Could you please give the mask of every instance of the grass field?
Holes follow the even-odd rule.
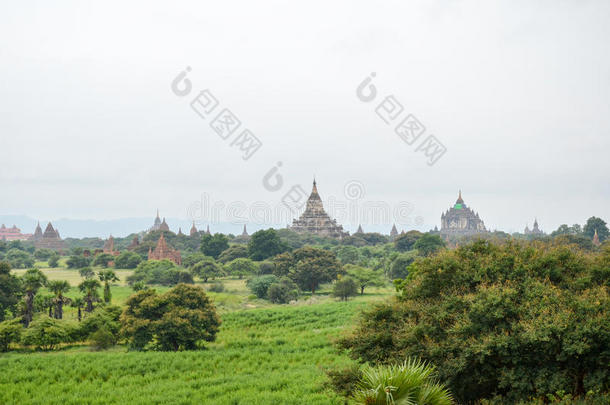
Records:
[[[108,404],[112,403],[135,404],[342,404],[343,400],[324,387],[325,376],[323,368],[350,364],[350,359],[336,351],[331,340],[352,323],[352,319],[373,295],[346,302],[329,301],[310,305],[290,305],[230,312],[222,315],[223,324],[215,342],[209,345],[208,350],[176,353],[142,352],[126,352],[124,346],[105,352],[91,352],[85,347],[75,347],[57,352],[24,354],[12,353],[0,355],[0,404]]]

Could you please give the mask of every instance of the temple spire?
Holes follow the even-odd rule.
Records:
[[[601,244],[600,240],[599,242],[599,237],[597,231],[597,229],[595,229],[595,230],[592,242],[594,246],[600,246]]]

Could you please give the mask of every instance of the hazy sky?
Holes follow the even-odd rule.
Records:
[[[411,224],[402,227],[427,229],[440,224],[440,214],[456,201],[458,189],[489,227],[511,231],[520,230],[536,216],[546,232],[563,223],[583,223],[591,214],[610,220],[609,150],[610,140],[610,1],[359,1],[289,1],[138,2],[4,2],[0,7],[0,214],[26,214],[36,219],[152,217],[157,207],[167,217],[184,218],[204,193],[211,201],[278,204],[292,185],[301,184],[309,193],[314,173],[323,199],[345,200],[345,184],[361,184],[365,192],[359,203],[382,201],[393,207],[402,201],[412,204]],[[263,146],[246,162],[239,150],[210,129],[211,116],[204,120],[191,109],[190,101],[206,88],[221,102],[212,115],[228,107],[249,130],[261,140]],[[411,112],[427,127],[422,139],[433,133],[448,151],[431,167],[423,153],[403,142],[393,129],[375,114],[376,105],[391,94],[404,106],[403,116]],[[356,87],[373,71],[378,98],[367,104],[356,97]],[[174,94],[169,84],[189,65],[192,92],[183,98]],[[274,192],[263,188],[262,177],[280,161],[284,187]],[[358,224],[345,221],[344,225],[352,231]]]

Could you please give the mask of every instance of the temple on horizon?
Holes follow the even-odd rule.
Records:
[[[38,249],[42,249],[61,250],[65,247],[64,243],[59,234],[58,230],[53,228],[52,224],[49,222],[43,234],[40,224],[38,223],[34,234],[30,238],[34,245]]]
[[[315,234],[320,236],[336,238],[342,238],[350,234],[344,231],[342,226],[337,224],[336,220],[330,218],[324,209],[323,204],[317,189],[315,178],[313,184],[312,191],[307,201],[305,210],[299,219],[294,219],[292,225],[288,228],[299,233],[308,233]]]
[[[487,232],[484,223],[480,218],[478,214],[468,207],[467,207],[462,198],[461,191],[460,189],[458,198],[455,205],[441,215],[441,227],[440,234],[445,237],[456,236],[468,236]]]

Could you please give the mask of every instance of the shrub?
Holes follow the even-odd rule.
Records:
[[[355,296],[358,292],[358,286],[356,282],[352,278],[348,277],[344,277],[337,281],[335,283],[333,287],[332,294],[335,298],[336,297],[340,298],[345,301],[351,296]]]
[[[84,318],[80,324],[79,333],[79,340],[90,338],[93,334],[103,328],[107,332],[112,334],[115,340],[118,339],[120,330],[120,324],[119,319],[122,312],[122,307],[109,305],[110,306],[100,307],[96,309],[89,315]]]
[[[33,320],[28,328],[22,333],[22,344],[29,346],[35,346],[43,350],[51,350],[61,343],[64,343],[72,341],[71,335],[72,329],[68,327],[68,322],[48,317],[47,315],[41,315]]]
[[[90,339],[92,345],[95,350],[105,350],[115,345],[116,343],[116,338],[107,328],[101,328],[91,334]]]
[[[115,264],[115,268],[120,269],[131,269],[135,268],[142,262],[142,258],[139,254],[132,252],[127,251],[120,254],[114,260]]]
[[[90,257],[86,257],[82,255],[75,255],[73,254],[67,259],[66,264],[68,268],[84,268],[90,265],[92,260]]]
[[[270,285],[267,291],[267,297],[271,302],[281,304],[289,303],[289,302],[298,298],[299,292],[298,286],[291,280],[286,277],[282,277],[279,282]]]
[[[21,337],[21,333],[23,329],[23,325],[19,319],[12,319],[0,323],[0,352],[4,352],[8,351],[9,345],[13,343],[19,342]]]
[[[48,266],[52,268],[54,268],[58,267],[59,263],[59,260],[60,256],[56,253],[55,252],[49,257],[48,262]]]
[[[22,250],[17,249],[13,248],[8,250],[6,254],[5,258],[10,264],[12,268],[28,268],[34,266],[35,261],[33,257],[28,253]]]
[[[249,279],[246,283],[247,287],[259,298],[267,298],[267,292],[269,288],[272,284],[276,283],[280,280],[276,276],[272,275],[263,275],[265,276],[260,276]]]

